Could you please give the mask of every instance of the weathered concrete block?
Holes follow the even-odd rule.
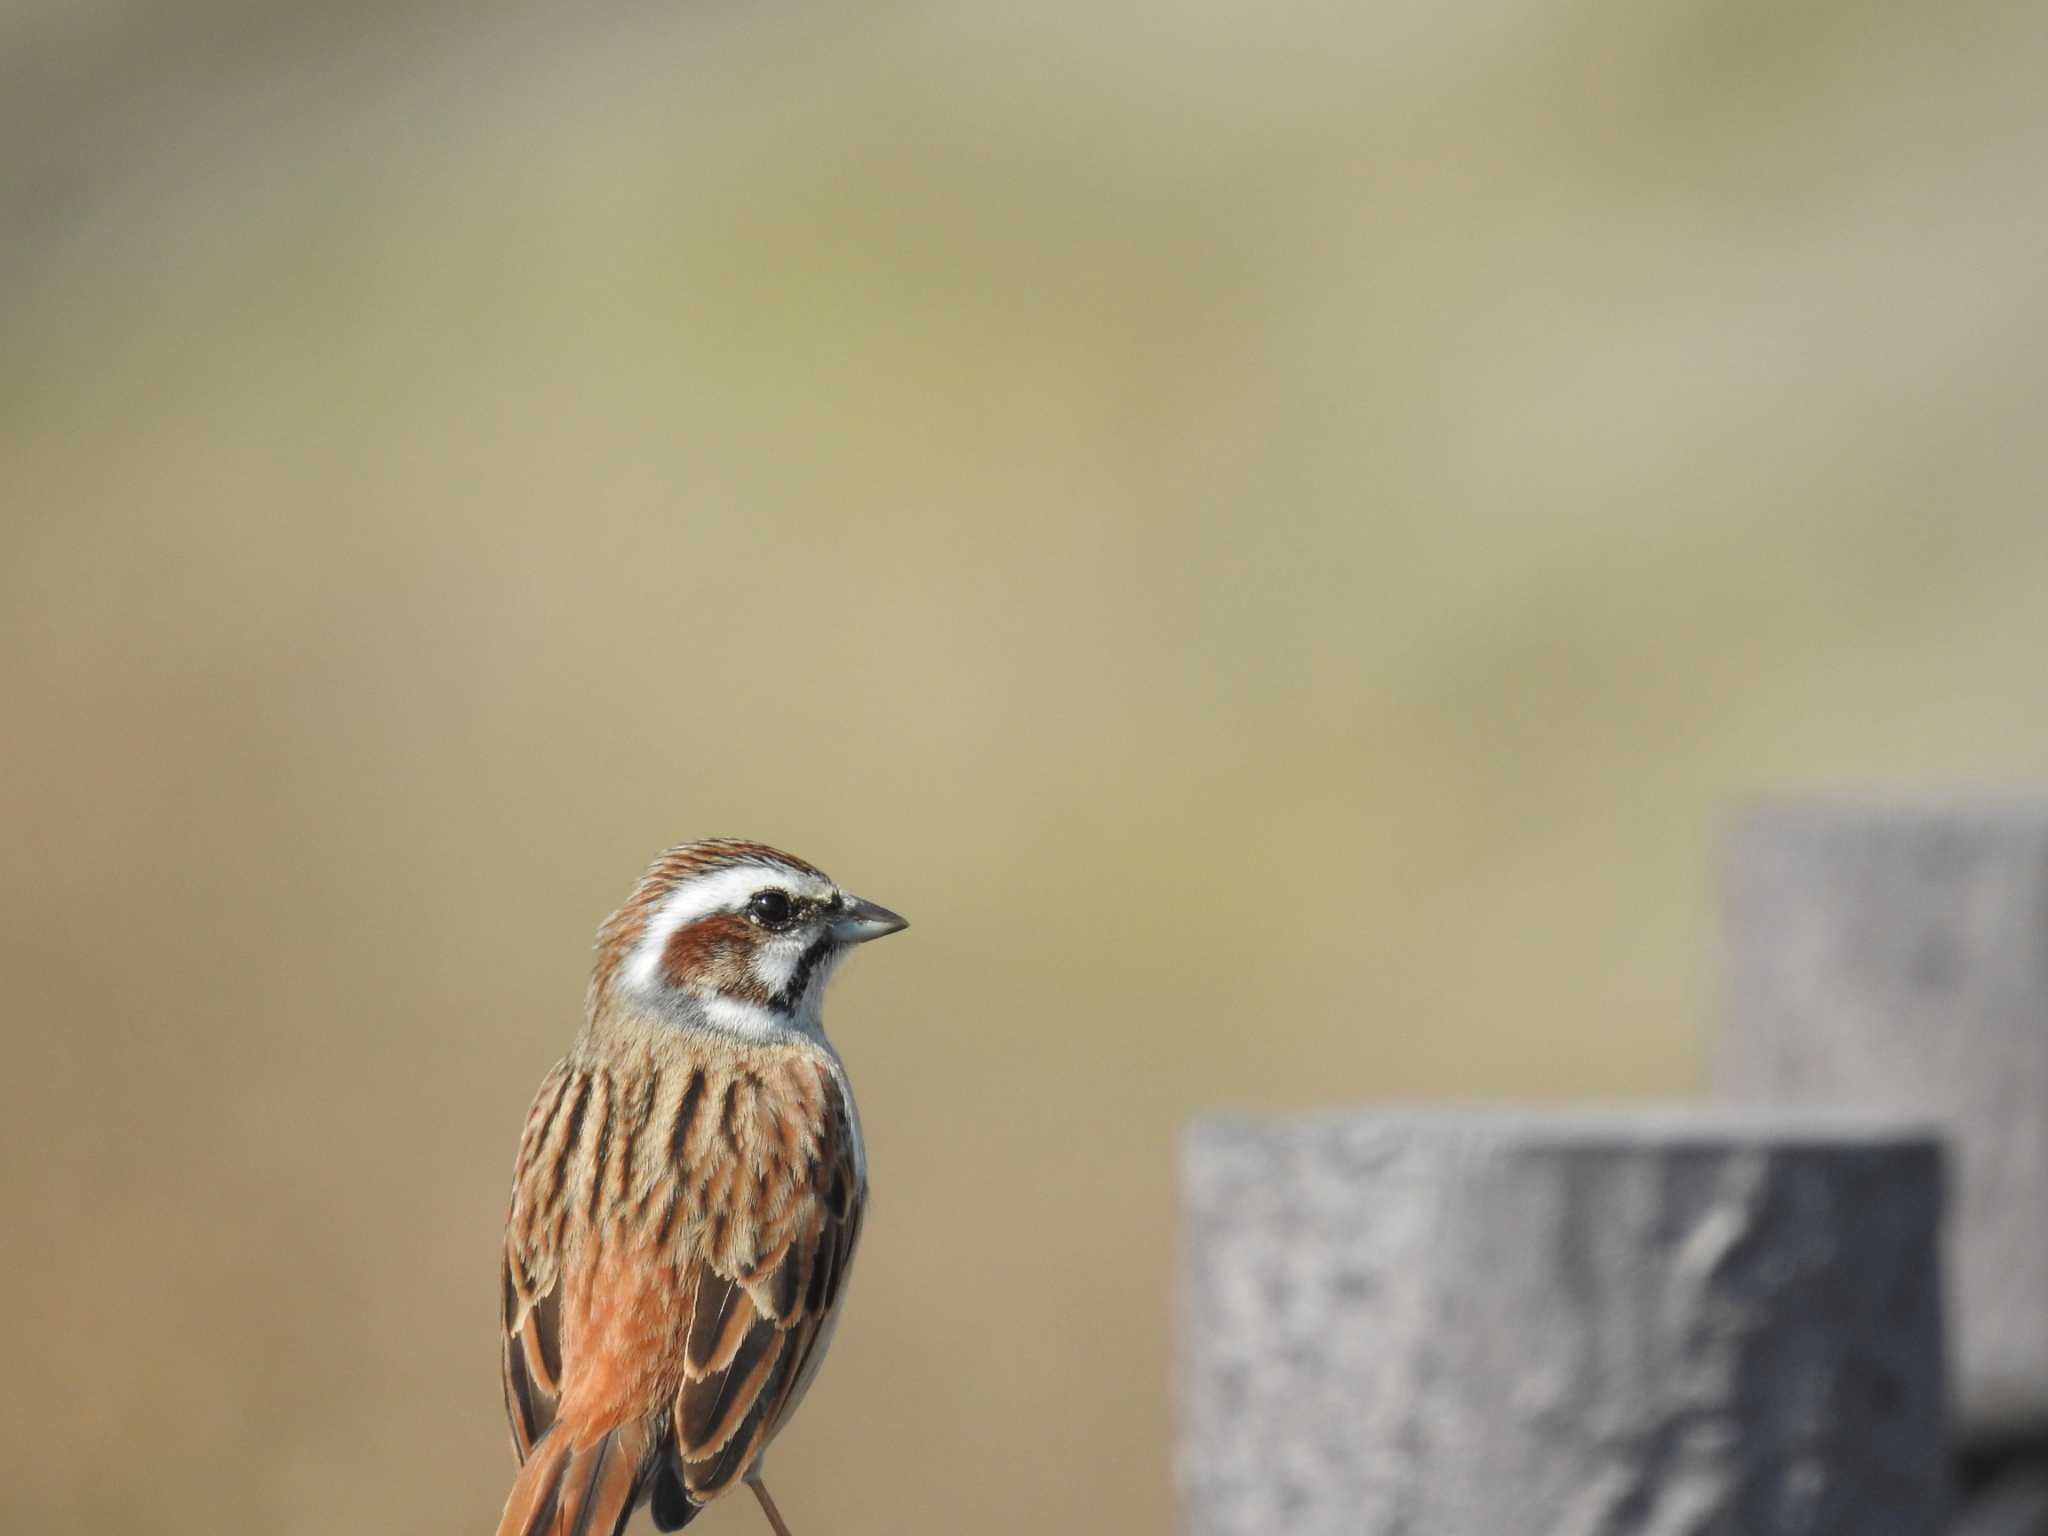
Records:
[[[2019,1465],[1976,1497],[1950,1528],[1947,1536],[2048,1536],[2048,1470],[2039,1465]]]
[[[1949,1245],[1950,1359],[1960,1425],[1969,1438],[2003,1438],[2048,1427],[2048,802],[1970,805],[1790,804],[1754,808],[1736,819],[1725,858],[1717,1084],[1724,1097],[1762,1104],[1857,1104],[1922,1114],[1941,1121],[1958,1152]]]
[[[1207,1121],[1183,1142],[1184,1231],[1178,1321],[1181,1421],[1176,1472],[1187,1536],[1935,1536],[1946,1502],[1938,1280],[1939,1149],[1931,1133],[1863,1117],[1756,1117],[1733,1111],[1539,1112],[1378,1111],[1291,1123]]]

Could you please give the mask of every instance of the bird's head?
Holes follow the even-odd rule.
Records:
[[[844,891],[813,865],[764,845],[727,838],[682,844],[661,854],[644,874],[632,895],[601,929],[591,991],[592,1014],[608,1007],[629,1007],[691,1020],[749,1039],[771,1038],[787,1031],[816,1032],[824,986],[837,963],[853,946],[907,927],[899,915]]]

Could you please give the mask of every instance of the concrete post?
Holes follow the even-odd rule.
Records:
[[[1936,1250],[1941,1156],[1932,1136],[1890,1120],[1687,1111],[1598,1112],[1377,1111],[1295,1123],[1204,1121],[1184,1139],[1182,1280],[1177,1323],[1182,1417],[1176,1469],[1186,1536],[1935,1536],[1946,1502]]]
[[[1939,1120],[1957,1151],[1948,1237],[1951,1371],[1962,1438],[1982,1445],[2038,1434],[2048,1423],[2048,803],[1789,804],[1758,807],[1739,816],[1729,839],[1724,884],[1717,1087],[1723,1096],[1750,1104],[1866,1104]]]

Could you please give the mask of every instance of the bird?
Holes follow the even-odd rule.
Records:
[[[835,1332],[867,1202],[866,1148],[846,1069],[822,1028],[821,999],[833,971],[854,947],[909,926],[897,913],[846,892],[814,865],[758,842],[721,838],[681,843],[656,856],[623,905],[600,926],[581,1028],[567,1055],[543,1080],[521,1132],[502,1257],[502,1383],[518,1467],[498,1536],[616,1536],[644,1502],[661,1532],[681,1530],[710,1502],[745,1482],[777,1536],[791,1535],[763,1480],[762,1455],[805,1398]]]

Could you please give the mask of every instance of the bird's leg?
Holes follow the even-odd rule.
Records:
[[[762,1480],[750,1480],[749,1484],[756,1496],[776,1536],[792,1536]]]

